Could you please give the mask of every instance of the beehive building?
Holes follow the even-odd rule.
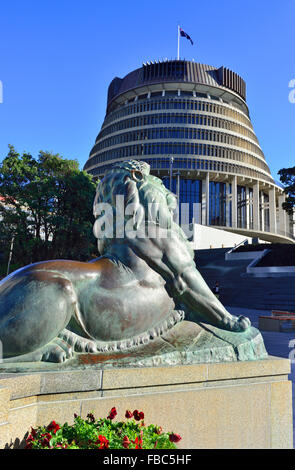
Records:
[[[84,168],[88,172],[97,177],[102,178],[104,173],[114,162],[130,159],[142,159],[150,164],[152,173],[162,178],[165,184],[178,194],[181,203],[187,203],[189,221],[249,237],[258,237],[263,240],[274,242],[294,242],[293,226],[282,206],[285,196],[281,187],[275,183],[252,125],[246,99],[246,86],[244,80],[237,74],[222,66],[218,68],[185,60],[169,60],[145,64],[122,78],[114,78],[109,86],[105,119]]]

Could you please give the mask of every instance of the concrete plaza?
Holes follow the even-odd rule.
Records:
[[[293,433],[295,436],[295,350],[292,355],[292,352],[295,348],[295,330],[291,330],[286,328],[286,331],[279,332],[261,331],[264,341],[266,349],[269,355],[274,356],[293,359],[291,358],[294,357],[293,362],[291,359],[291,372],[289,379],[292,383],[293,407]],[[227,310],[234,315],[244,315],[249,317],[254,327],[258,328],[258,321],[259,315],[270,315],[271,311],[249,309],[234,307],[227,307]],[[289,343],[294,339],[294,345],[289,348]]]

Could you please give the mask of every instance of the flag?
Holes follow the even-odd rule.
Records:
[[[190,39],[190,41],[193,46],[193,42],[190,36],[186,33],[180,28],[179,27],[180,31],[180,35],[183,37],[186,37],[189,41]]]

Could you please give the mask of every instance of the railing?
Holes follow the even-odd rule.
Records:
[[[264,232],[272,234],[290,238],[290,239],[295,240],[295,238],[294,234],[287,230],[283,230],[277,229],[275,231],[271,230],[271,228],[269,224],[264,224],[264,229],[255,229],[254,226],[253,222],[249,222],[248,227],[244,221],[239,221],[238,219],[237,225],[237,229],[241,229],[245,230],[261,232],[264,233]],[[225,225],[220,225],[222,224],[215,223],[214,225],[222,227],[225,227]],[[231,226],[231,228],[235,228],[233,227]]]
[[[230,254],[234,252],[239,246],[248,244],[248,239],[246,239],[242,241],[236,245],[228,251],[225,254],[225,260],[228,261],[226,260],[230,259]]]
[[[227,252],[225,253],[228,254],[229,254],[236,250],[239,246],[248,244],[248,242],[249,244],[248,239],[246,239],[242,241],[236,245]]]
[[[285,237],[287,237],[293,240],[295,240],[295,236],[290,232],[288,231],[276,230],[276,232],[273,232],[273,233],[284,236]]]

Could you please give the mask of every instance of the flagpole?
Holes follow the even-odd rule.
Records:
[[[177,60],[179,60],[179,52],[180,44],[179,37],[180,35],[179,34],[180,28],[178,24],[178,43],[177,56]]]

